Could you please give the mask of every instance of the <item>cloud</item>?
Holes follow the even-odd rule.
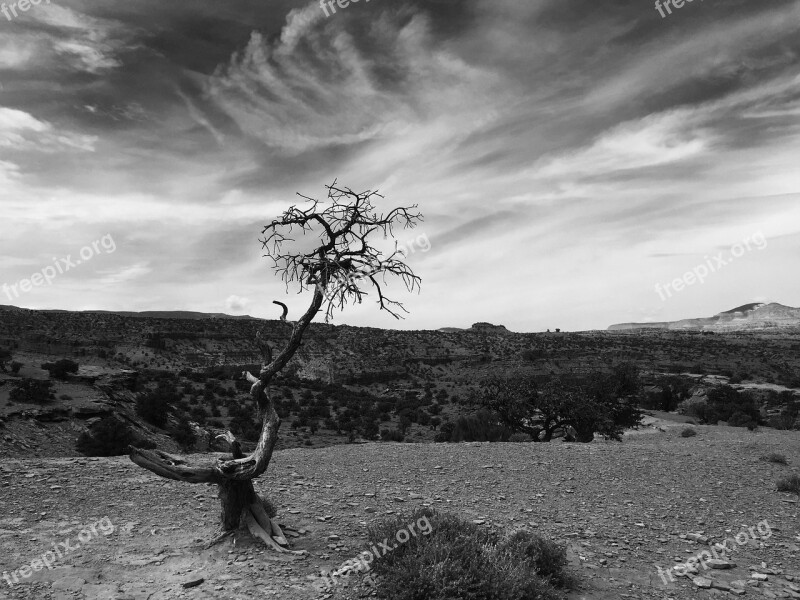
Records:
[[[98,270],[97,272],[100,276],[98,283],[104,286],[114,286],[129,283],[142,278],[151,273],[153,269],[148,262],[143,262],[114,269]]]
[[[341,14],[341,26],[332,26],[323,16],[319,6],[313,4],[289,14],[279,40],[272,42],[256,30],[242,51],[234,54],[229,64],[219,69],[207,84],[206,93],[244,132],[268,146],[294,154],[331,146],[353,147],[369,141],[394,139],[407,133],[414,124],[423,123],[463,98],[458,92],[465,85],[482,76],[486,82],[491,79],[447,51],[435,48],[428,18],[422,13],[401,10],[399,14],[378,12],[371,26],[358,28],[358,22]]]
[[[87,151],[94,151],[98,137],[67,132],[60,132],[55,129],[52,124],[42,121],[23,111],[0,106],[0,147],[11,148],[18,150],[35,150],[43,152],[57,152],[66,148]]]
[[[253,302],[248,298],[236,295],[231,295],[225,300],[225,305],[228,312],[237,313],[244,313]]]

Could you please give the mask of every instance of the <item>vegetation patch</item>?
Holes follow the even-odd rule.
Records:
[[[761,460],[768,462],[779,464],[787,465],[788,461],[785,455],[780,453],[774,452],[769,454],[768,454],[761,457]]]
[[[396,538],[397,532],[405,528],[407,523],[427,520],[430,524],[428,535],[412,536],[407,542],[399,544],[374,562],[378,597],[393,600],[447,600],[466,597],[472,600],[554,600],[564,597],[559,590],[571,587],[574,580],[565,570],[567,563],[566,548],[526,531],[520,531],[508,536],[452,515],[425,508],[417,511],[410,516],[399,516],[382,522],[369,530],[369,545],[377,547]]]
[[[76,450],[87,456],[100,457],[127,455],[130,445],[147,448],[155,448],[156,444],[142,438],[133,433],[127,425],[114,417],[106,417],[93,426],[91,431],[83,432],[76,441]]]
[[[800,495],[800,475],[795,474],[795,475],[790,476],[782,479],[777,482],[777,487],[778,491],[796,493],[794,494]]]

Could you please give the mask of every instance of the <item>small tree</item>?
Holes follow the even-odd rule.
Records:
[[[25,403],[44,404],[52,401],[51,382],[46,380],[25,379],[14,381],[15,385],[10,393],[9,398],[10,402]]]
[[[172,438],[185,450],[189,450],[193,448],[196,442],[195,434],[193,429],[186,414],[184,413],[179,416],[176,426],[172,429],[171,434]]]
[[[540,386],[532,376],[523,375],[493,376],[484,381],[480,399],[482,404],[493,411],[505,425],[515,431],[529,434],[534,441],[550,442],[556,429],[570,426],[575,430],[577,442],[592,442],[596,433],[618,441],[625,429],[638,426],[643,415],[636,405],[636,398],[639,387],[637,373],[626,366],[618,368],[611,374],[595,374],[582,382],[572,382],[560,377],[553,377]]]
[[[10,350],[2,348],[0,348],[0,371],[6,372],[6,363],[10,362],[12,358],[12,354]]]
[[[45,363],[41,365],[41,368],[48,371],[51,377],[62,380],[67,380],[70,373],[77,373],[79,369],[79,365],[78,363],[68,359],[61,359],[53,363]]]
[[[142,447],[151,448],[156,445],[140,438],[131,431],[129,426],[114,417],[110,416],[103,419],[93,426],[90,431],[83,432],[79,437],[76,443],[76,449],[84,455],[101,457],[118,456],[127,454],[129,446],[134,443]]]
[[[156,391],[151,391],[139,395],[136,402],[136,412],[142,419],[155,426],[161,428],[165,428],[169,413],[172,408],[170,401]]]
[[[257,377],[245,371],[244,376],[251,385],[250,394],[258,408],[261,430],[255,450],[248,456],[243,455],[233,435],[229,431],[225,437],[232,443],[232,456],[211,461],[191,461],[161,452],[131,448],[131,461],[166,478],[191,483],[213,483],[218,486],[221,505],[220,533],[211,543],[220,540],[234,531],[244,522],[252,534],[277,551],[291,552],[283,547],[288,544],[274,519],[275,513],[270,503],[256,496],[252,480],[263,474],[268,467],[277,438],[280,420],[268,391],[273,379],[288,363],[300,346],[307,328],[321,310],[327,319],[351,302],[361,303],[370,291],[374,292],[378,306],[398,319],[405,310],[402,304],[385,296],[386,279],[392,276],[399,277],[410,291],[418,288],[420,280],[404,262],[405,255],[396,247],[386,254],[371,244],[376,235],[391,239],[395,227],[412,228],[422,219],[414,207],[396,208],[385,214],[379,213],[372,202],[381,195],[373,191],[357,193],[348,188],[339,188],[335,181],[328,189],[327,200],[323,202],[305,197],[309,204],[306,208],[293,206],[263,229],[262,246],[273,263],[274,269],[287,286],[296,286],[300,292],[311,292],[310,304],[304,314],[295,322],[286,324],[288,337],[283,348],[273,357],[272,346],[259,335],[256,340],[263,356],[263,365]],[[283,309],[282,320],[287,321],[288,307],[276,301]],[[289,236],[300,234],[299,242]]]

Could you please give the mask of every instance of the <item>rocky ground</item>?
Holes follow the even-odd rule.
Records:
[[[154,600],[172,598],[308,598],[353,599],[370,592],[357,574],[321,593],[313,586],[321,570],[333,569],[365,549],[365,526],[380,518],[426,505],[483,522],[487,527],[528,528],[568,545],[571,568],[582,583],[569,599],[677,599],[734,596],[736,592],[698,586],[743,582],[745,597],[800,598],[800,507],[797,496],[775,491],[775,480],[800,470],[800,437],[799,433],[698,426],[696,438],[680,438],[682,424],[663,421],[626,437],[624,444],[598,441],[591,444],[373,444],[279,451],[257,487],[279,506],[279,522],[298,531],[291,545],[309,551],[306,557],[278,555],[259,547],[245,533],[207,550],[202,543],[211,536],[218,512],[215,488],[167,481],[135,466],[127,459],[60,458],[0,459],[0,569],[15,585],[0,578],[0,597],[46,600],[53,599]],[[748,539],[726,557],[735,567],[725,570],[699,568],[697,583],[688,577],[662,582],[656,567],[666,568],[743,531]],[[787,455],[789,466],[764,462],[759,457],[774,450]],[[26,579],[18,571],[28,565],[39,568]],[[44,556],[52,570],[37,562]]]

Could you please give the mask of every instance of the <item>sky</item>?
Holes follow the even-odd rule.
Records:
[[[613,323],[659,321],[708,316],[754,301],[800,306],[800,3],[796,0],[703,0],[659,10],[650,0],[365,0],[343,6],[295,0],[46,0],[21,7],[11,0],[0,18],[0,305],[78,310],[190,310],[277,318],[276,299],[290,305],[289,320],[303,312],[311,297],[286,288],[272,271],[259,241],[263,226],[304,196],[324,199],[326,183],[380,191],[379,210],[417,203],[425,219],[416,230],[396,233],[422,283],[419,294],[392,282],[387,292],[410,312],[400,322],[376,307],[374,295],[334,316],[333,324],[430,330],[488,321],[521,332],[604,329]]]

